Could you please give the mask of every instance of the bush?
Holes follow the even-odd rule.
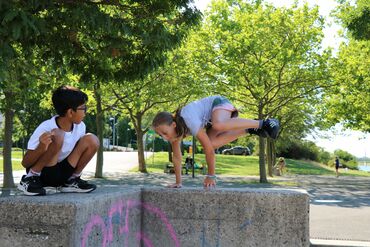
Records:
[[[340,164],[342,164],[343,167],[347,167],[350,169],[356,169],[357,171],[358,167],[357,167],[358,165],[357,158],[351,154],[346,151],[338,149],[334,151],[334,155],[339,158]],[[334,161],[333,166],[335,163],[335,159],[334,157]]]
[[[303,159],[315,161],[319,161],[319,149],[313,142],[309,141],[303,141],[297,140],[297,141],[290,143],[290,144],[285,150],[278,152],[277,156],[294,159]]]
[[[332,156],[329,152],[325,151],[322,148],[319,152],[318,157],[318,161],[321,163],[326,164],[331,160]]]

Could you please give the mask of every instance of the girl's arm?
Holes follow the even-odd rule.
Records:
[[[181,139],[178,139],[171,143],[173,154],[173,158],[172,158],[174,166],[176,179],[176,184],[175,184],[170,187],[176,188],[180,188],[182,185],[181,171],[182,169],[182,162],[181,143]]]
[[[215,186],[216,183],[215,178],[215,154],[213,146],[209,138],[204,129],[201,129],[197,134],[197,138],[201,144],[204,150],[205,155],[208,168],[208,173],[204,181],[204,187],[208,187]]]

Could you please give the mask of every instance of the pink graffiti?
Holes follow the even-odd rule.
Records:
[[[108,221],[106,225],[103,219],[100,215],[93,215],[90,220],[86,225],[83,234],[81,243],[81,247],[86,247],[88,240],[90,234],[95,227],[101,231],[102,235],[102,239],[101,246],[106,247],[114,241],[114,236],[113,232],[114,228],[114,224],[113,220],[115,215],[118,215],[121,223],[121,219],[124,219],[124,225],[120,224],[118,229],[120,236],[124,234],[125,240],[125,247],[128,247],[129,234],[133,234],[138,241],[143,243],[145,247],[154,247],[151,240],[142,232],[130,232],[129,226],[129,222],[130,210],[136,208],[149,212],[157,216],[166,228],[171,238],[174,243],[174,247],[180,247],[180,243],[172,226],[164,213],[160,209],[149,204],[136,201],[129,200],[125,203],[121,200],[120,200],[112,204],[108,212]]]
[[[149,247],[153,247],[153,245],[149,239],[143,234],[145,233],[137,233],[137,235],[136,236],[138,241],[142,240],[145,246]]]

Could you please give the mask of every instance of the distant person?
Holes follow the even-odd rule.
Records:
[[[88,183],[80,178],[83,170],[87,164],[95,154],[99,146],[99,140],[94,134],[86,134],[86,127],[82,120],[84,119],[87,109],[86,103],[88,99],[87,95],[83,92],[76,88],[68,86],[62,86],[53,91],[52,100],[57,115],[41,123],[36,129],[29,140],[26,153],[22,161],[22,165],[26,168],[27,174],[23,176],[18,187],[26,195],[45,195],[47,191],[42,187],[59,187],[60,192],[90,192],[96,189],[96,185]]]
[[[176,177],[176,183],[170,186],[174,188],[181,188],[181,162],[182,158],[180,145],[183,138],[190,135],[195,136],[203,147],[208,168],[208,173],[205,177],[204,182],[204,188],[214,187],[216,185],[215,166],[215,154],[214,150],[248,133],[258,135],[262,137],[269,137],[273,139],[277,138],[280,128],[279,121],[275,119],[257,120],[239,118],[237,109],[233,106],[229,100],[221,96],[211,96],[190,103],[184,107],[176,111],[175,116],[168,112],[160,112],[153,118],[152,127],[155,132],[171,143],[174,156],[173,159]]]
[[[282,157],[281,156],[278,160],[278,161],[275,166],[280,172],[281,176],[282,174],[283,176],[284,170],[286,167],[286,163],[284,158]]]
[[[335,159],[335,163],[336,177],[339,177],[339,168],[340,162],[339,164],[339,159],[337,156]]]

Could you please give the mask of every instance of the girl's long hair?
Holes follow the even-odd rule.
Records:
[[[176,124],[176,126],[175,131],[177,135],[177,137],[184,137],[189,133],[189,129],[186,124],[184,120],[180,115],[181,109],[179,109],[181,108],[177,109],[174,115],[168,112],[161,112],[157,113],[152,122],[152,127],[154,128],[164,124],[168,125],[172,124],[173,120]]]

